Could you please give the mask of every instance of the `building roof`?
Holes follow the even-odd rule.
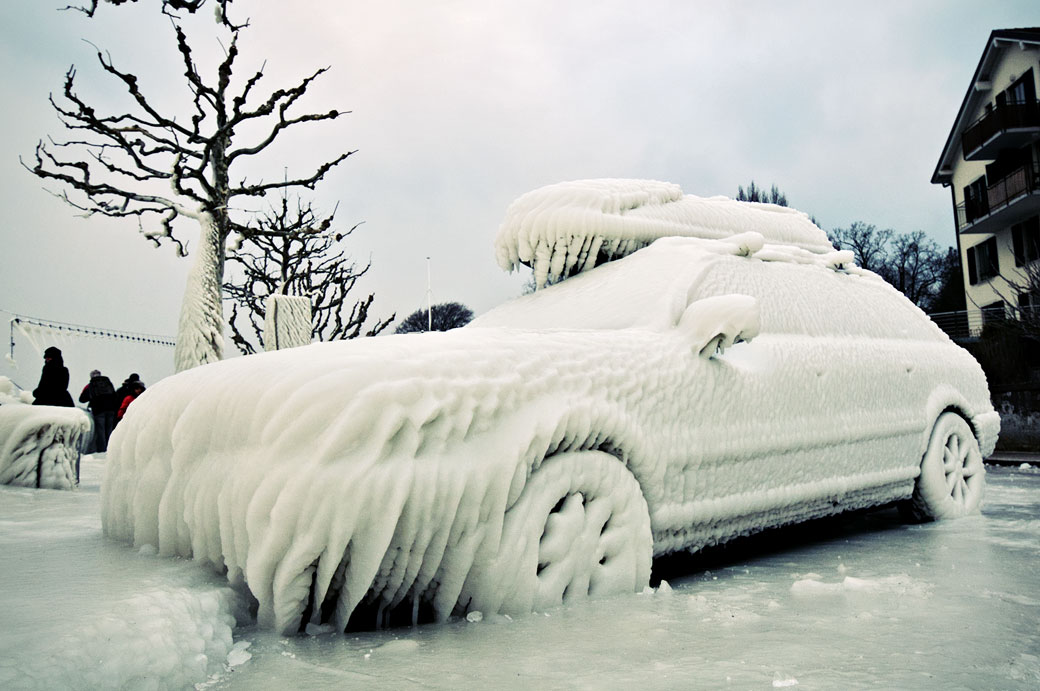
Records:
[[[1025,27],[994,30],[991,33],[956,117],[931,180],[933,184],[949,184],[952,178],[952,166],[956,156],[959,136],[971,123],[967,120],[968,114],[975,112],[976,102],[989,99],[988,90],[980,87],[987,82],[990,71],[997,61],[1000,54],[998,47],[1001,42],[1007,43],[1032,44],[1040,45],[1040,27]]]

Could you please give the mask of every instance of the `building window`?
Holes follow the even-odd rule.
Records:
[[[1029,103],[1035,100],[1035,87],[1032,69],[1030,68],[1027,72],[1020,76],[1009,88],[997,95],[997,101],[998,105],[1017,105]]]
[[[969,284],[974,285],[998,275],[999,271],[999,262],[997,254],[997,246],[995,236],[967,249],[967,262],[969,274]]]
[[[1021,267],[1040,258],[1040,216],[1035,216],[1011,227],[1012,237],[1012,244],[1016,267]]]
[[[967,219],[970,222],[989,213],[988,195],[986,177],[982,176],[964,188],[964,202]]]

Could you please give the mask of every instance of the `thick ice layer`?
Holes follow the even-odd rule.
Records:
[[[561,583],[556,561],[567,554],[565,534],[601,542],[604,553],[623,556],[567,565],[570,580],[591,592],[641,589],[645,568],[626,556],[643,550],[638,509],[645,499],[654,554],[696,548],[785,523],[910,497],[932,426],[941,411],[954,408],[977,426],[984,451],[995,441],[997,421],[980,367],[902,296],[872,275],[841,270],[843,262],[747,236],[724,242],[671,238],[603,268],[500,307],[465,329],[314,345],[213,363],[159,382],[134,403],[112,439],[103,494],[103,522],[107,535],[211,563],[257,598],[259,624],[288,632],[331,621],[342,630],[358,605],[431,607],[440,619],[469,610],[516,612],[553,602],[544,593]],[[703,339],[728,335],[753,339],[714,355]],[[642,279],[656,273],[653,290],[642,289]],[[516,517],[535,516],[531,527]]]
[[[832,252],[833,248],[824,233],[801,211],[769,204],[739,202],[723,197],[702,198],[684,194],[678,185],[656,181],[619,179],[596,179],[553,184],[527,193],[512,203],[499,230],[495,245],[499,264],[509,272],[522,264],[533,268],[537,287],[590,269],[605,262],[628,255],[662,237],[670,236],[718,239],[749,231],[759,232],[768,242],[784,244],[815,252]]]
[[[81,484],[75,493],[0,486],[0,593],[0,686],[4,691],[66,689],[190,689],[223,670],[232,648],[236,612],[241,611],[243,624],[249,619],[232,589],[190,563],[159,558],[145,550],[136,551],[101,540],[99,492],[105,461],[103,456],[83,456]]]
[[[0,484],[57,489],[71,489],[76,487],[81,447],[91,431],[91,422],[86,413],[77,408],[26,405],[19,403],[0,405]]]

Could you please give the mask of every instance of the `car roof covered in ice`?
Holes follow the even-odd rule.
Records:
[[[648,180],[613,179],[593,179],[553,184],[524,194],[510,205],[496,238],[496,253],[499,264],[508,271],[524,265],[533,268],[537,287],[587,270],[611,260],[626,256],[662,237],[696,237],[706,239],[719,239],[752,231],[761,234],[767,243],[790,246],[813,252],[825,253],[834,251],[825,233],[802,212],[777,205],[737,201],[723,197],[704,198],[685,194],[677,184]]]

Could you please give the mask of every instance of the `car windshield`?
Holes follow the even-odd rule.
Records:
[[[673,327],[689,302],[690,290],[710,263],[718,258],[718,254],[697,246],[696,241],[669,242],[661,240],[629,256],[567,279],[557,284],[500,305],[471,322],[470,326],[533,329],[626,329],[665,330]]]

